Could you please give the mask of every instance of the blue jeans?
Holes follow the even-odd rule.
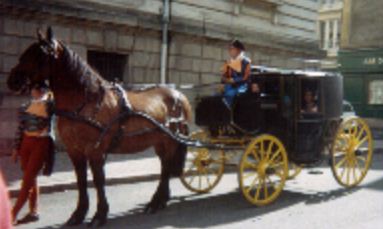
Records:
[[[234,86],[230,84],[226,84],[225,86],[224,95],[224,101],[231,107],[232,104],[235,96],[239,94],[245,93],[247,90],[247,86],[246,84],[242,84],[235,87],[232,87]]]

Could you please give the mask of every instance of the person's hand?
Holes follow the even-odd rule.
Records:
[[[19,162],[18,161],[18,156],[19,158],[18,151],[19,150],[13,149],[12,154],[12,161],[15,163]]]
[[[225,88],[224,84],[219,84],[218,87],[218,91],[219,93],[223,93],[225,89],[223,88]]]
[[[227,83],[232,84],[236,83],[235,82],[233,78],[228,78],[227,81]]]
[[[224,77],[223,79],[224,83],[229,84],[233,84],[234,82],[233,78],[228,78]]]

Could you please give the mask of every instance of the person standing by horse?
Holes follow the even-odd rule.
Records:
[[[76,174],[78,190],[78,199],[77,206],[66,223],[71,226],[82,224],[86,218],[89,208],[88,181],[88,165],[93,175],[93,181],[97,194],[97,210],[88,225],[102,226],[107,223],[109,206],[105,190],[105,174],[104,167],[107,154],[130,154],[143,152],[153,146],[156,155],[160,158],[161,168],[160,180],[151,199],[144,209],[145,212],[153,213],[166,207],[170,199],[170,178],[182,176],[187,150],[186,143],[181,135],[188,135],[188,124],[192,117],[190,104],[186,96],[175,89],[159,86],[137,91],[125,91],[121,87],[103,79],[87,62],[62,42],[54,37],[53,29],[48,26],[45,37],[39,30],[37,34],[37,41],[31,44],[22,54],[17,65],[13,67],[7,81],[8,88],[19,93],[29,82],[36,83],[48,81],[55,99],[55,114],[57,118],[57,128],[60,138],[72,162]]]
[[[234,97],[239,94],[246,92],[248,88],[248,84],[247,82],[251,73],[251,63],[250,59],[246,57],[244,52],[245,50],[243,43],[238,40],[235,40],[231,42],[228,50],[230,58],[230,60],[226,61],[223,66],[222,83],[224,83],[224,100],[228,107],[231,107]]]
[[[43,175],[48,175],[52,172],[53,162],[53,151],[54,153],[53,141],[50,135],[51,119],[53,112],[53,103],[52,98],[45,84],[36,84],[31,87],[31,101],[21,107],[19,113],[19,127],[17,132],[12,155],[15,162],[17,162],[19,157],[23,174],[22,186],[16,202],[12,211],[12,216],[15,223],[27,223],[39,220],[38,207],[38,199],[39,191],[37,183],[37,177],[40,170],[44,167]],[[23,219],[16,221],[19,212],[28,199],[29,201],[29,213]]]

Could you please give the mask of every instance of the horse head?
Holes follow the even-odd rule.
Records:
[[[38,83],[47,82],[52,74],[52,66],[54,62],[59,56],[59,43],[54,37],[51,27],[48,27],[45,38],[39,29],[37,32],[37,42],[32,44],[24,51],[20,57],[17,65],[13,67],[9,76],[7,80],[7,84],[10,89],[18,92],[25,91],[30,85]]]

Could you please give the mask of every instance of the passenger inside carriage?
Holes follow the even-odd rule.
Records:
[[[302,107],[301,109],[301,113],[317,113],[318,111],[318,106],[316,100],[316,96],[314,92],[308,89],[307,88],[304,92],[303,99]]]
[[[235,40],[231,42],[228,50],[230,59],[224,63],[222,71],[222,76],[221,81],[224,85],[224,93],[223,91],[225,105],[226,104],[230,109],[232,105],[233,100],[236,95],[242,94],[247,92],[248,88],[248,80],[251,73],[251,63],[250,59],[246,57],[244,52],[245,48],[243,44],[239,40]]]
[[[249,85],[250,93],[253,95],[259,95],[260,93],[260,88],[258,83],[254,81],[252,81]]]

